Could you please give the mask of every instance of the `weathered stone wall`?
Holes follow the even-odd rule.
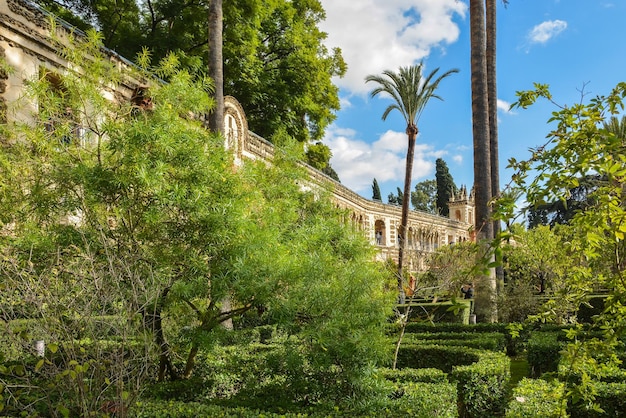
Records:
[[[44,68],[62,73],[68,66],[56,49],[49,36],[49,15],[34,5],[22,0],[0,0],[0,57],[16,71],[9,73],[0,71],[0,121],[6,122],[7,118],[23,119],[31,116],[36,110],[36,103],[27,106],[18,114],[14,115],[7,111],[12,101],[19,100],[25,81],[38,74]],[[400,224],[401,207],[366,199],[317,170],[307,166],[311,180],[311,186],[330,189],[337,206],[346,210],[348,214],[346,221],[363,232],[379,250],[379,258],[398,258],[397,232]],[[472,224],[468,221],[473,210],[473,203],[466,198],[463,203],[455,207],[454,214],[459,214],[455,220],[418,211],[410,211],[407,238],[407,267],[412,271],[423,270],[425,256],[440,246],[471,239],[470,233]],[[270,161],[274,154],[274,148],[267,140],[249,131],[243,108],[235,99],[230,97],[225,100],[225,146],[233,151],[237,164],[241,164],[246,159],[260,159]],[[110,97],[130,97],[135,86],[146,83],[129,79]],[[111,51],[111,58],[121,71],[132,64]],[[61,25],[60,30],[68,32],[72,29]],[[375,237],[380,231],[380,239]]]

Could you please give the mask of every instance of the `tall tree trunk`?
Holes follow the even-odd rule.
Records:
[[[222,0],[210,0],[209,9],[208,35],[209,53],[209,75],[215,83],[215,92],[214,96],[215,102],[215,108],[209,116],[209,128],[214,132],[224,135],[223,118],[224,107],[223,78],[223,58],[222,54],[223,42],[223,21]]]
[[[483,242],[492,240],[493,234],[493,223],[490,219],[491,213],[489,202],[492,196],[491,175],[491,161],[489,127],[489,102],[487,76],[485,6],[485,0],[470,0],[471,70],[472,109],[473,131],[475,210],[475,224],[478,240]],[[486,286],[478,285],[485,290],[481,299],[485,305],[483,311],[491,322],[497,320],[496,305],[493,303],[495,299],[496,276],[494,270],[484,279]]]
[[[215,87],[214,97],[215,103],[215,108],[209,116],[209,126],[210,130],[224,137],[224,96],[223,87],[224,83],[223,72],[223,56],[222,52],[223,44],[223,19],[222,0],[210,0],[209,9],[208,35],[209,53],[209,76],[213,79]],[[225,297],[222,301],[222,312],[228,312],[231,310],[231,302],[229,297]],[[233,329],[232,319],[223,322],[223,326],[228,329]]]
[[[498,133],[497,114],[497,90],[496,67],[496,0],[486,0],[486,63],[489,117],[489,131],[491,183],[491,191],[492,197],[498,196],[500,192],[499,177]],[[496,225],[494,225],[494,233],[498,232],[500,228],[498,222],[496,231]]]
[[[408,215],[410,199],[412,172],[415,145],[418,129],[415,124],[411,123],[407,126],[406,131],[408,138],[408,144],[404,185],[402,208],[401,223],[398,236],[399,242],[398,273],[398,282],[399,302],[404,303],[405,296],[403,286],[403,272],[404,256],[407,242],[406,233],[408,222]]]
[[[489,110],[487,80],[485,24],[485,15],[484,0],[470,0],[471,52],[471,80],[472,102],[473,139],[474,161],[474,179],[476,211],[476,225],[478,238],[489,239],[493,236],[491,222],[489,222],[490,214],[489,202],[492,196],[491,179],[491,166],[489,128]]]
[[[492,197],[497,197],[500,193],[499,164],[498,129],[498,124],[497,117],[498,113],[497,102],[497,85],[496,44],[497,34],[496,30],[497,24],[497,0],[486,0],[486,48],[487,70],[488,95],[489,115],[489,127],[491,170],[491,187]],[[503,285],[504,275],[503,267],[499,265],[496,270],[497,281],[501,290]],[[499,235],[501,228],[500,221],[493,221],[493,232],[494,238]]]

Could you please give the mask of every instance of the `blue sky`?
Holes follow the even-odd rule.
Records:
[[[320,27],[328,34],[327,47],[340,47],[349,68],[346,76],[335,81],[340,88],[342,107],[323,141],[333,152],[331,163],[344,184],[367,199],[372,197],[371,185],[374,178],[378,181],[385,202],[389,193],[403,187],[406,147],[405,122],[395,110],[384,122],[380,117],[391,101],[385,97],[368,98],[373,85],[364,81],[366,76],[424,61],[427,73],[437,68],[442,72],[455,68],[461,70],[441,82],[438,93],[445,101],[433,100],[429,102],[418,124],[420,133],[417,139],[412,188],[420,181],[434,179],[436,158],[444,158],[457,185],[471,186],[473,182],[473,162],[470,79],[469,0],[321,0],[328,16]],[[626,0],[510,0],[508,6],[498,3],[497,34],[497,67],[501,185],[509,181],[511,173],[506,167],[509,158],[524,159],[529,156],[529,149],[543,144],[550,127],[547,122],[554,107],[545,101],[527,110],[508,108],[516,99],[515,91],[531,89],[534,82],[548,84],[556,102],[563,104],[580,102],[583,89],[586,95],[582,100],[608,93],[617,83],[626,80]]]

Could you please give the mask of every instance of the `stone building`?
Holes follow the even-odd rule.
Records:
[[[14,72],[0,71],[0,119],[0,123],[7,123],[7,105],[20,97],[25,81],[45,71],[53,77],[66,71],[67,65],[50,40],[50,30],[48,20],[51,16],[33,3],[23,0],[0,0],[0,59],[13,68]],[[408,219],[406,265],[410,272],[424,270],[425,256],[440,246],[473,239],[474,207],[473,195],[463,188],[450,204],[450,218],[417,211],[410,211]],[[363,231],[370,240],[379,250],[378,258],[398,258],[398,232],[401,216],[401,207],[366,199],[320,172],[309,167],[312,184],[330,186],[337,206],[346,210],[349,215],[346,220],[356,228]],[[234,98],[228,97],[225,101],[224,121],[226,134],[225,146],[233,152],[237,165],[249,158],[271,159],[274,151],[271,143],[248,130],[244,109]],[[116,92],[102,92],[110,95],[111,100],[121,97],[131,100],[141,96],[142,83],[137,80],[128,79]],[[109,50],[111,58],[121,72],[133,64]],[[30,112],[37,111],[37,103],[32,103],[18,114],[10,114],[9,118],[26,119]],[[61,22],[61,28],[69,32],[74,29]]]

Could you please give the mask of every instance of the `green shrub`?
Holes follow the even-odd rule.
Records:
[[[382,377],[393,382],[413,382],[436,383],[449,383],[446,373],[441,370],[434,368],[426,368],[420,369],[406,368],[393,370],[384,368],[380,370]]]
[[[510,360],[504,353],[500,353],[488,351],[482,352],[475,350],[474,355],[478,357],[478,361],[469,365],[455,366],[449,376],[452,381],[456,382],[459,400],[459,405],[463,415],[476,418],[497,417],[502,416],[505,410],[508,393],[508,385],[510,377]]]
[[[486,332],[484,333],[461,333],[437,332],[435,333],[413,333],[405,335],[406,342],[417,343],[422,343],[434,345],[443,345],[464,346],[472,348],[477,348],[495,351],[504,351],[506,347],[506,337],[501,333]]]
[[[416,369],[425,368],[436,368],[448,373],[451,371],[454,366],[463,365],[468,365],[478,361],[477,351],[460,346],[429,345],[421,344],[404,344],[399,348],[398,356],[397,367],[401,369],[407,367]]]
[[[518,326],[519,337],[513,338],[510,330],[511,324],[499,323],[481,323],[468,325],[460,323],[440,323],[434,324],[430,322],[409,322],[406,327],[406,333],[410,334],[417,333],[451,333],[456,334],[499,333],[504,336],[506,343],[506,350],[509,355],[515,355],[523,351],[525,348],[530,329],[526,326]],[[388,326],[388,334],[396,336],[399,331],[398,326],[394,324]]]
[[[571,416],[579,418],[614,417],[624,416],[626,409],[626,382],[617,383],[597,382],[592,382],[595,392],[595,404],[600,405],[601,411],[588,408],[588,405],[581,403],[568,406]]]
[[[564,411],[565,411],[566,403],[564,396],[564,387],[563,383],[556,381],[547,382],[541,379],[533,379],[523,378],[514,390],[512,399],[509,403],[506,413],[506,418],[534,418],[538,417],[547,418],[565,418]]]
[[[606,295],[590,295],[587,300],[588,305],[586,304],[581,304],[577,313],[577,321],[580,323],[593,323],[594,321],[593,317],[597,315],[601,314],[604,308],[604,304],[606,299]]]
[[[528,342],[527,351],[527,357],[532,378],[533,377],[538,377],[547,372],[554,372],[558,370],[558,365],[561,357],[560,352],[563,348],[563,344],[557,340],[558,334],[555,332],[533,332]]]
[[[456,388],[454,384],[448,383],[405,382],[398,384],[398,389],[396,393],[400,394],[398,398],[388,403],[388,406],[383,410],[377,410],[375,416],[411,417],[424,418],[438,417],[448,418],[458,417]]]
[[[493,332],[508,333],[508,325],[501,323],[481,323],[468,325],[459,323],[444,323],[434,324],[430,322],[409,322],[406,327],[406,333],[435,332],[462,333],[476,333]]]
[[[198,402],[164,401],[154,400],[137,402],[131,409],[129,415],[136,418],[191,418],[200,417],[223,418],[257,418],[261,417],[272,418],[284,417],[284,418],[307,417],[312,417],[313,415],[294,413],[275,413],[242,407],[227,407],[216,405],[203,404]]]
[[[447,323],[454,323],[463,324],[469,316],[469,303],[467,307],[456,311],[448,309],[454,304],[450,301],[438,302],[425,302],[421,301],[416,303],[411,303],[409,316],[410,320],[424,320],[438,324]],[[408,305],[403,305],[398,307],[399,311],[404,314]]]

